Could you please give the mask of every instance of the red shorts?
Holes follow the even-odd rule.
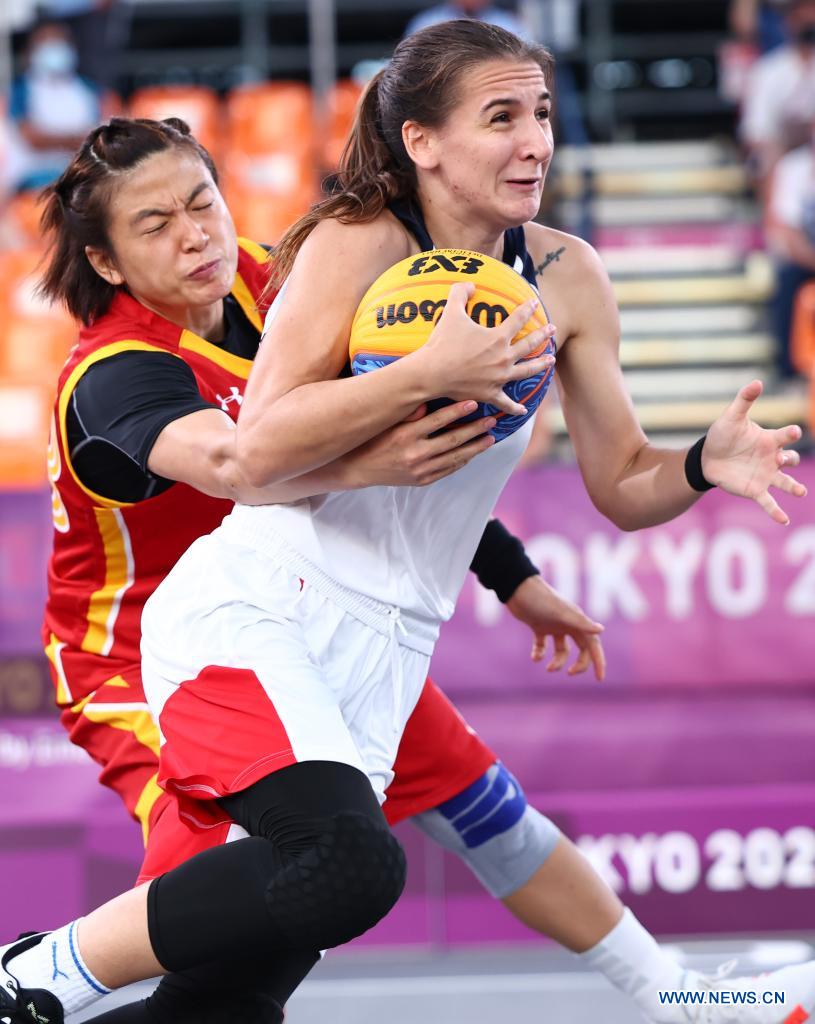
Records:
[[[482,775],[497,758],[466,723],[452,704],[429,677],[403,734],[394,767],[395,777],[388,788],[383,810],[391,825],[434,807],[456,795]],[[177,801],[171,800],[162,806],[160,815],[155,818],[139,880],[145,882],[173,868],[197,853],[226,842],[233,825],[229,820],[214,820],[204,815],[194,821],[182,810]]]
[[[100,782],[118,794],[132,817],[141,824],[145,843],[152,826],[170,800],[157,783],[159,739],[158,731],[145,700],[139,665],[120,665],[116,674],[108,677],[97,689],[83,699],[62,705],[61,720],[72,742],[85,750],[101,767]],[[88,654],[85,659],[75,655],[71,660],[71,668],[76,678],[91,678],[99,673],[100,662],[107,660]],[[65,682],[58,680],[53,663],[51,667],[58,693],[64,693]],[[81,672],[86,659],[86,673]]]

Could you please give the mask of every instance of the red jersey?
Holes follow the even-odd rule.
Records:
[[[215,529],[232,506],[232,501],[210,497],[180,482],[154,497],[131,504],[109,500],[83,486],[72,465],[67,442],[66,415],[71,396],[83,374],[98,361],[121,352],[157,350],[175,355],[191,367],[202,397],[236,419],[252,361],[230,353],[148,310],[125,292],[118,292],[108,312],[91,326],[83,328],[59,378],[48,456],[54,519],[54,543],[48,569],[48,594],[43,631],[46,652],[53,667],[59,705],[72,705],[115,676],[119,664],[124,668],[140,661],[140,619],[145,602],[193,540]],[[268,278],[268,253],[258,244],[240,238],[237,275],[231,293],[260,335],[263,324],[258,300]]]

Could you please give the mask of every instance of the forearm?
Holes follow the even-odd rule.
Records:
[[[283,504],[322,494],[353,489],[360,485],[351,470],[348,460],[340,458],[314,470],[278,483],[271,484],[264,487],[254,487],[236,473],[234,477],[235,484],[229,487],[229,493],[224,495],[239,503],[248,505]]]
[[[626,531],[642,529],[672,520],[690,508],[701,495],[687,481],[684,467],[687,450],[661,449],[646,443],[640,447],[616,479],[599,489],[586,480],[588,490],[596,507],[619,528]]]
[[[244,474],[237,458],[236,446],[237,434],[235,425],[221,410],[207,409],[173,421],[164,428],[154,444],[148,460],[148,470],[157,476],[184,483],[211,496],[253,505],[291,502],[326,492],[352,489],[364,485],[365,479],[358,469],[357,460],[350,456],[333,461],[317,469],[265,487],[256,487]]]
[[[319,381],[298,386],[270,403],[246,401],[242,407],[237,434],[236,461],[242,478],[253,488],[264,488],[314,471],[341,457],[412,414],[420,404],[431,397],[420,371],[421,365],[415,357],[409,356],[376,372],[337,380]]]

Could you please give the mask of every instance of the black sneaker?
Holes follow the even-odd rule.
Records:
[[[64,1012],[61,1004],[55,996],[46,990],[21,988],[8,965],[13,958],[39,944],[48,932],[40,933],[24,933],[14,942],[0,948],[0,1024],[64,1024]]]

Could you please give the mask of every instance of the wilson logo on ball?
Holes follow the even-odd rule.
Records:
[[[446,300],[424,300],[418,303],[409,300],[398,305],[379,306],[376,310],[376,329],[382,329],[400,324],[410,324],[419,317],[427,323],[435,323],[446,305]],[[474,304],[470,311],[471,319],[480,325],[491,328],[503,322],[509,314],[506,308],[499,304],[492,304],[482,301]]]

